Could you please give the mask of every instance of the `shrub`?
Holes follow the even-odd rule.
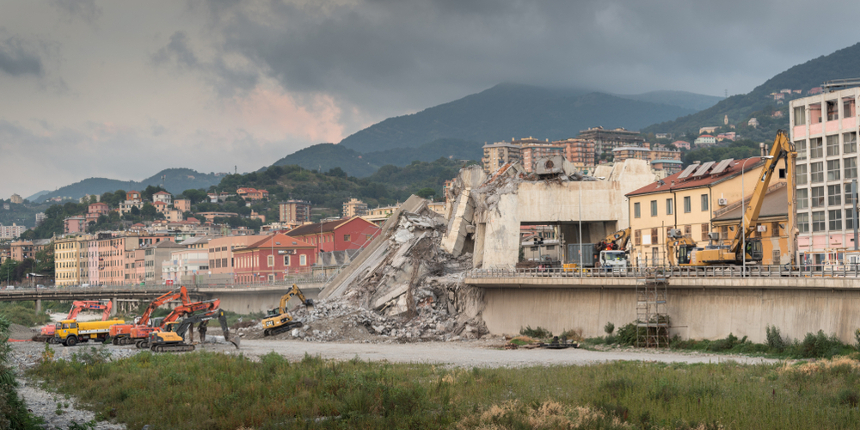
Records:
[[[567,340],[571,340],[579,342],[584,340],[584,337],[582,335],[582,329],[574,329],[570,330],[564,330],[559,337],[560,339],[565,341]]]
[[[637,340],[637,330],[638,328],[635,321],[619,328],[616,337],[617,343],[624,345],[635,345]]]
[[[738,342],[738,338],[731,333],[724,339],[720,339],[714,341],[709,344],[707,349],[711,351],[723,351],[730,350],[736,345],[743,342]]]
[[[802,342],[796,346],[798,354],[805,358],[830,358],[839,353],[844,345],[833,335],[829,336],[825,335],[823,331],[819,330],[817,334],[808,333]]]
[[[859,351],[860,349],[860,329],[856,329],[854,334],[857,345],[856,346]]]
[[[786,341],[782,336],[779,329],[775,326],[768,325],[766,328],[766,335],[767,343],[768,347],[777,352],[783,352],[787,345]]]
[[[520,333],[522,335],[538,339],[544,339],[553,337],[553,334],[548,330],[539,326],[533,329],[529,325],[525,328],[521,328]]]
[[[612,335],[615,329],[615,325],[611,322],[607,322],[605,326],[604,327],[604,331],[605,331],[607,335]]]

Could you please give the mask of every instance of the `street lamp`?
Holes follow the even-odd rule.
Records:
[[[746,277],[746,249],[745,245],[746,243],[745,238],[746,234],[745,223],[745,197],[744,176],[745,170],[744,170],[746,162],[747,162],[753,158],[747,158],[742,164],[742,197],[741,195],[742,210],[741,214],[742,220],[742,250],[741,248],[742,256],[742,270],[743,268],[742,276]],[[760,160],[769,159],[773,159],[774,157],[770,155],[760,157]]]

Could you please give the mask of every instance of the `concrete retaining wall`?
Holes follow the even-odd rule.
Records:
[[[280,301],[281,296],[287,292],[290,288],[286,287],[282,290],[264,289],[246,289],[236,290],[224,289],[200,290],[199,295],[206,299],[220,299],[220,307],[225,310],[235,312],[241,314],[249,314],[255,312],[265,312],[278,306]],[[316,299],[321,289],[321,285],[317,287],[301,287],[304,294],[308,299]],[[287,304],[291,309],[299,304],[299,300],[295,297]]]
[[[807,333],[823,330],[827,334],[835,333],[843,342],[854,343],[854,332],[860,325],[860,291],[832,290],[740,289],[728,288],[713,290],[670,288],[668,295],[668,311],[672,324],[671,336],[677,334],[686,339],[720,339],[731,333],[738,337],[748,336],[752,342],[766,342],[766,325],[778,326],[783,334],[794,339],[802,338]],[[553,288],[485,288],[483,317],[491,333],[500,334],[514,334],[527,325],[544,327],[557,334],[566,329],[582,329],[585,337],[604,336],[603,326],[609,321],[619,327],[636,319],[636,303],[635,290],[631,288],[604,289],[580,288],[573,289]]]

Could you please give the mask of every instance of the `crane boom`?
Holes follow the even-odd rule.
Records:
[[[189,300],[186,288],[182,285],[178,291],[169,292],[159,297],[152,301],[142,315],[137,324],[145,325],[149,322],[151,315],[155,309],[173,300],[180,299],[183,305],[188,305]]]
[[[742,228],[737,228],[729,249],[733,253],[746,252],[740,248],[744,238],[750,238],[755,232],[758,219],[768,187],[776,167],[781,159],[785,159],[787,187],[789,193],[793,193],[794,187],[794,179],[797,153],[795,148],[788,138],[783,130],[779,130],[776,135],[770,155],[762,169],[761,174],[743,216]],[[790,235],[793,233],[794,225],[792,214],[794,210],[794,199],[792,194],[788,200],[789,224],[787,229]]]

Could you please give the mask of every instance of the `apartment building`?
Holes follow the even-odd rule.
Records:
[[[365,215],[368,209],[367,204],[362,201],[352,197],[349,201],[343,204],[343,218],[350,218]]]
[[[649,161],[650,159],[650,151],[648,148],[640,147],[620,147],[612,150],[613,156],[613,161],[618,162],[622,162],[628,159],[639,159]]]
[[[169,206],[172,202],[172,194],[165,191],[159,191],[152,194],[152,199],[153,203],[158,202],[164,203]]]
[[[265,190],[258,190],[254,188],[245,187],[237,189],[236,194],[245,200],[257,200],[268,199],[269,193]]]
[[[632,234],[630,260],[634,265],[649,266],[666,264],[666,240],[669,229],[679,229],[703,248],[710,244],[708,233],[719,232],[721,244],[727,244],[733,235],[740,218],[741,199],[748,203],[765,162],[760,156],[741,160],[725,160],[719,163],[711,162],[690,166],[686,169],[627,194],[629,206],[629,217]],[[762,264],[787,264],[791,261],[793,250],[789,249],[788,234],[785,226],[788,220],[787,192],[784,161],[780,161],[777,171],[772,178],[757,227],[761,233],[764,255]]]
[[[109,215],[110,209],[108,205],[105,203],[96,202],[98,203],[89,204],[88,209],[86,216],[87,223],[93,222],[93,223],[97,222],[99,217],[102,215]]]
[[[273,282],[279,279],[284,280],[289,274],[306,273],[311,272],[311,266],[315,263],[316,251],[316,246],[279,232],[240,249],[234,251],[236,267],[235,272],[237,282],[250,283],[265,281]]]
[[[59,286],[72,286],[84,284],[89,282],[88,273],[88,242],[94,237],[89,235],[65,235],[67,236],[54,240],[55,283]]]
[[[170,241],[162,241],[157,243],[147,245],[144,249],[144,281],[145,285],[150,286],[158,285],[162,284],[163,264],[171,259],[171,255],[174,251],[187,249],[181,245]]]
[[[554,143],[544,142],[539,142],[537,143],[531,143],[521,146],[521,156],[524,169],[528,172],[532,172],[534,169],[534,164],[537,159],[555,156],[563,156],[565,147]]]
[[[177,199],[172,202],[174,203],[173,204],[174,208],[182,212],[187,212],[191,210],[191,203],[190,199]]]
[[[789,103],[790,137],[797,150],[797,191],[798,261],[802,264],[842,264],[847,262],[845,255],[854,251],[854,226],[853,207],[856,203],[851,194],[851,182],[857,179],[857,139],[859,122],[856,109],[860,88],[851,88],[837,91],[819,93],[813,96],[793,100]]]
[[[593,141],[594,143],[595,153],[600,154],[611,151],[616,148],[621,147],[639,147],[643,145],[645,140],[638,131],[630,131],[623,128],[616,128],[611,130],[605,129],[601,126],[589,128],[579,132],[578,138]]]
[[[512,143],[499,142],[483,146],[484,155],[482,159],[483,169],[488,174],[494,172],[504,165],[510,163],[522,161],[522,146]]]
[[[300,225],[311,221],[310,214],[311,206],[310,202],[299,200],[289,200],[279,204],[279,221],[283,223],[287,223],[295,225]]]
[[[238,249],[244,248],[265,238],[267,236],[259,235],[234,235],[221,237],[211,239],[208,244],[209,271],[213,274],[212,278],[216,282],[234,281],[235,262],[234,251]]]
[[[20,226],[14,223],[10,226],[5,226],[0,223],[0,239],[16,239],[28,229],[24,226]]]
[[[16,194],[13,193],[10,198],[11,203],[16,204],[23,204],[23,199],[20,195]]]
[[[369,244],[372,239],[380,233],[380,228],[371,222],[359,217],[354,217],[350,219],[344,219],[320,223],[308,224],[298,227],[288,232],[289,236],[299,239],[316,247],[318,252],[329,252],[363,248]]]
[[[563,140],[554,141],[553,144],[564,146],[564,158],[579,168],[584,167],[593,167],[595,164],[595,141],[581,138],[571,138]]]
[[[86,231],[87,223],[86,217],[82,216],[72,216],[64,219],[64,234],[77,233],[81,233]]]
[[[25,240],[13,241],[10,245],[10,250],[11,258],[16,261],[21,262],[26,259],[35,259],[37,253],[48,247],[52,248],[52,239],[39,239],[33,241]]]
[[[170,258],[162,263],[162,272],[161,281],[167,285],[189,285],[206,282],[211,276],[208,249],[194,248],[187,248],[180,250],[173,250],[170,255]]]

